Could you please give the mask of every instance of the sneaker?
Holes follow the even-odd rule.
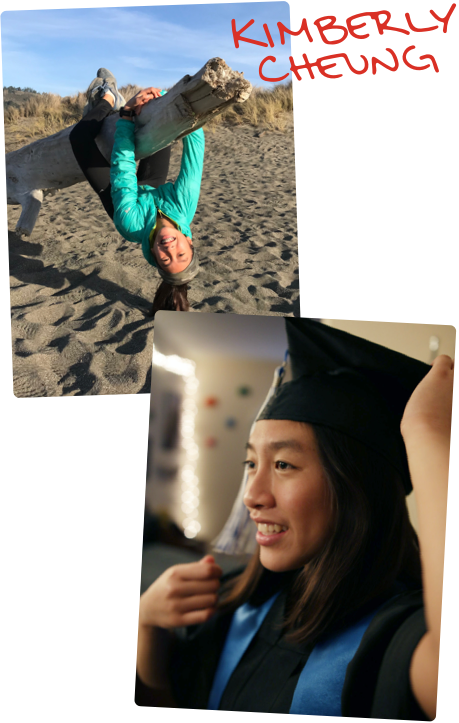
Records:
[[[113,109],[113,111],[117,111],[127,103],[124,98],[119,92],[117,88],[116,80],[111,72],[104,68],[100,68],[97,73],[97,77],[90,83],[86,92],[87,103],[83,111],[83,117],[90,111],[107,92],[111,93],[115,102]]]
[[[94,97],[97,93],[98,89],[103,85],[104,81],[103,79],[96,77],[90,84],[87,89],[86,93],[86,97],[88,101]]]
[[[103,84],[98,91],[99,98],[103,97],[107,92],[111,93],[114,98],[115,104],[114,102],[113,111],[118,111],[127,103],[122,95],[118,90],[115,78],[111,77],[105,79]]]

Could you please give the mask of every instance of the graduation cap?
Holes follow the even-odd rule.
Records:
[[[399,426],[407,403],[414,390],[430,369],[429,365],[377,344],[310,319],[286,318],[286,324],[292,381],[282,383],[283,373],[275,375],[274,383],[255,421],[269,419],[296,421],[329,427],[358,440],[391,463],[400,472],[406,495],[412,490],[407,458]],[[247,478],[245,473],[239,493],[225,527],[213,543],[215,549],[232,554],[251,552],[255,548],[254,527],[243,499]]]

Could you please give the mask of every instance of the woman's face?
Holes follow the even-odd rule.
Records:
[[[192,258],[192,244],[191,239],[183,234],[177,229],[167,226],[162,226],[156,234],[153,246],[153,253],[160,267],[165,271],[172,274],[178,273],[185,270],[191,262]]]
[[[327,481],[320,459],[313,429],[309,426],[298,422],[278,420],[260,420],[256,424],[247,446],[246,464],[248,468],[248,479],[244,501],[258,529],[257,541],[260,546],[260,561],[265,568],[275,572],[281,572],[298,569],[306,564],[321,550],[329,535],[332,523],[331,498]]]

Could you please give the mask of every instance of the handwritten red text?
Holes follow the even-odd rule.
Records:
[[[444,16],[430,9],[428,21],[412,17],[410,12],[405,13],[406,26],[397,26],[391,21],[392,15],[388,10],[358,13],[338,22],[337,17],[333,15],[326,15],[315,20],[310,25],[305,17],[297,30],[288,29],[282,22],[277,22],[277,33],[273,34],[266,23],[262,24],[265,40],[249,37],[247,33],[255,21],[250,19],[243,27],[237,28],[236,20],[232,19],[232,33],[236,50],[243,42],[266,48],[274,48],[278,37],[281,45],[285,45],[287,35],[292,36],[303,35],[308,44],[318,40],[327,45],[333,46],[341,44],[350,36],[358,40],[366,40],[373,35],[387,35],[395,33],[408,35],[438,31],[447,33],[450,20],[456,6],[454,2]],[[401,64],[413,70],[421,71],[431,68],[438,73],[439,67],[433,55],[425,53],[421,55],[417,53],[415,44],[411,44],[399,55],[389,47],[385,49],[388,55],[384,58],[380,57],[360,55],[357,61],[352,61],[345,52],[331,53],[311,61],[306,53],[302,53],[302,63],[297,63],[293,57],[289,57],[290,65],[289,70],[278,76],[273,68],[277,61],[274,55],[265,56],[259,65],[259,75],[262,80],[270,82],[280,82],[287,79],[291,73],[299,81],[305,76],[300,71],[305,71],[311,80],[315,79],[317,73],[326,78],[335,79],[343,76],[342,70],[361,75],[370,71],[374,76],[380,67],[392,72],[397,71]],[[432,25],[432,17],[436,23]]]

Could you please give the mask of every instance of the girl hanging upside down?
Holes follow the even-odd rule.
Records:
[[[153,317],[159,309],[189,311],[189,303],[187,298],[188,284],[197,274],[199,269],[198,255],[193,246],[190,226],[198,204],[204,157],[204,134],[201,128],[183,138],[183,152],[180,171],[175,183],[166,183],[171,150],[170,146],[141,161],[136,173],[135,150],[135,116],[140,113],[144,105],[163,95],[164,91],[151,87],[139,92],[127,103],[119,92],[115,78],[107,69],[101,68],[87,90],[88,102],[82,119],[70,132],[70,142],[77,161],[86,178],[97,194],[119,233],[128,240],[141,244],[144,256],[149,263],[157,268],[162,280],[157,292],[150,312]],[[105,119],[112,111],[119,111],[121,118],[117,121],[111,164],[103,156],[95,142]]]

